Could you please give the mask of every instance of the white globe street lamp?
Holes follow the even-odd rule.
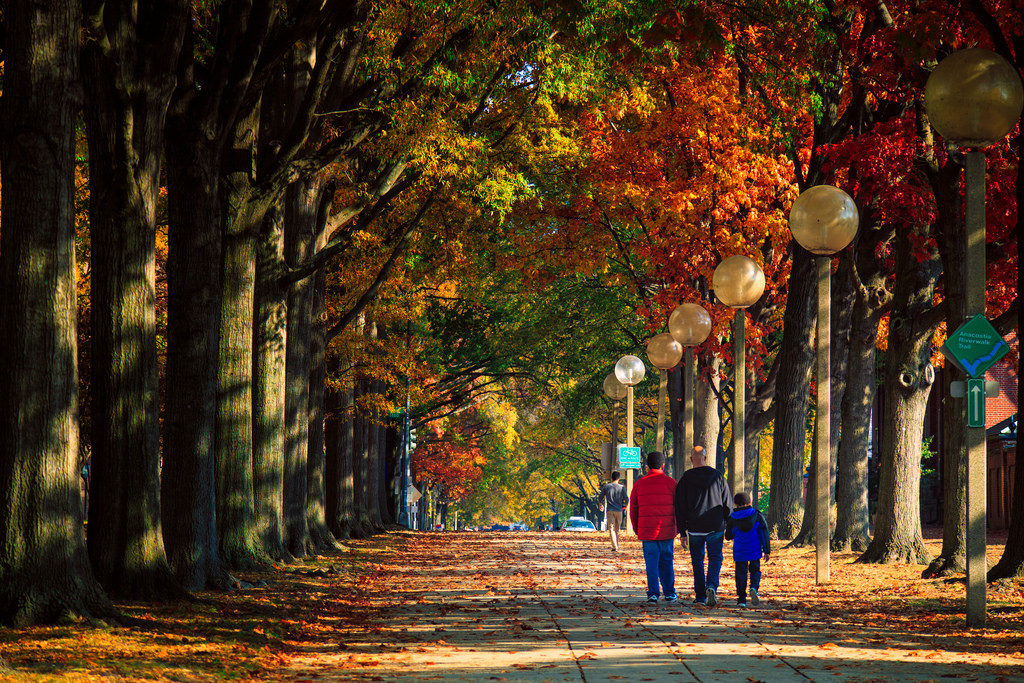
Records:
[[[855,202],[847,193],[831,185],[818,185],[805,191],[794,201],[789,216],[790,228],[794,238],[801,246],[815,254],[818,272],[817,359],[817,397],[815,419],[815,501],[816,583],[823,584],[830,580],[830,497],[831,487],[830,358],[830,303],[831,255],[844,248],[854,239],[859,223],[859,214]]]
[[[683,377],[684,411],[683,421],[684,425],[683,447],[675,455],[675,470],[677,477],[685,470],[694,444],[694,405],[696,373],[694,347],[704,342],[710,334],[712,327],[712,320],[707,310],[697,303],[683,303],[676,307],[670,315],[668,325],[670,333],[685,349],[684,373]],[[709,464],[714,465],[714,451],[709,449]]]
[[[1017,71],[1002,57],[988,50],[973,48],[952,53],[940,62],[929,77],[924,90],[924,103],[932,126],[949,143],[968,150],[965,154],[965,262],[963,290],[965,294],[965,320],[985,311],[985,156],[981,149],[1003,139],[1017,123],[1024,106],[1024,89]],[[966,501],[967,513],[967,603],[966,618],[968,626],[984,626],[986,619],[986,526],[987,524],[985,427],[968,427],[962,418],[967,462]]]
[[[633,387],[644,379],[646,371],[644,364],[638,357],[631,355],[624,355],[615,363],[614,373],[619,382],[626,386],[627,410],[627,430],[626,439],[627,447],[633,448],[634,444],[633,393]],[[627,495],[632,494],[633,468],[626,468],[626,479]],[[627,533],[630,528],[627,524]]]
[[[744,255],[734,255],[723,260],[714,271],[712,281],[716,297],[724,304],[735,309],[733,330],[734,344],[733,427],[732,447],[729,464],[730,491],[737,492],[745,489],[745,315],[744,310],[758,301],[765,290],[765,278],[762,270],[756,262]]]

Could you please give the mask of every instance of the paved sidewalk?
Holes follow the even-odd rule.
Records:
[[[642,560],[635,540],[612,554],[598,538],[567,539],[565,534],[433,534],[407,537],[405,571],[369,573],[362,583],[362,596],[372,602],[362,625],[337,647],[321,648],[295,656],[284,674],[293,679],[420,681],[427,680],[588,681],[632,680],[647,681],[912,681],[947,679],[1004,681],[1024,678],[1024,664],[1019,653],[974,650],[957,636],[929,637],[894,634],[882,624],[828,623],[803,612],[799,601],[779,588],[764,586],[765,600],[759,608],[738,609],[732,594],[731,561],[723,569],[723,605],[711,610],[691,605],[688,555],[677,548],[676,567],[680,604],[647,604]]]

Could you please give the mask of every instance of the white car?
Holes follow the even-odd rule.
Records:
[[[597,531],[595,525],[590,521],[582,517],[570,517],[563,525],[561,529],[563,531],[586,532],[593,532]]]

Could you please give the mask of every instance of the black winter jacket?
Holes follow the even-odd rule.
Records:
[[[725,531],[726,522],[731,510],[730,506],[732,498],[727,484],[724,478],[716,469],[709,466],[704,466],[687,470],[676,486],[674,504],[677,528],[679,532],[710,533]]]

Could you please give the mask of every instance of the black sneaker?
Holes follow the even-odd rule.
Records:
[[[755,588],[751,588],[749,592],[750,594],[750,599],[751,603],[755,606],[759,605],[760,601],[758,590]]]
[[[747,603],[745,602],[737,602],[737,608],[738,608],[742,609],[747,607]]]
[[[695,599],[692,604],[696,606],[706,606],[706,599]]]
[[[669,603],[673,603],[677,602],[677,596],[673,595],[669,596],[665,596],[664,600]]]
[[[706,590],[706,602],[708,607],[715,607],[718,602],[716,591],[715,587],[708,587]]]
[[[658,596],[648,596],[647,601],[648,603],[652,603],[656,604],[658,601]]]

